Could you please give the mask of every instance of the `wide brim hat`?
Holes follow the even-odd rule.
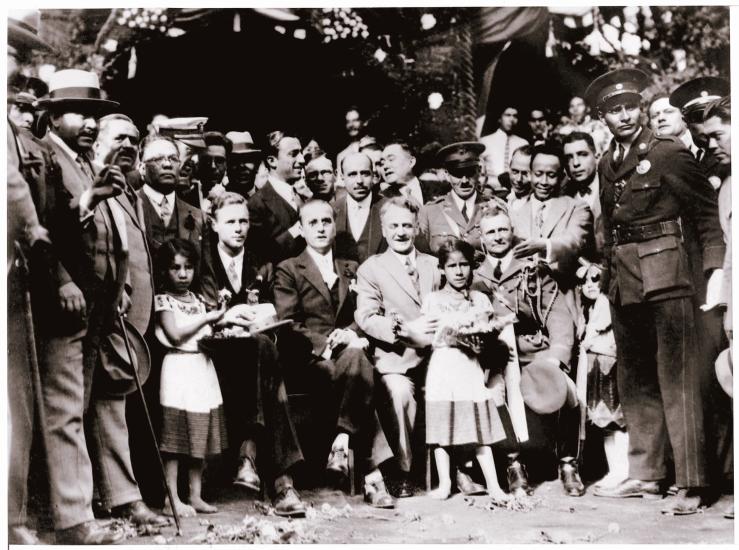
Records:
[[[37,107],[49,110],[59,108],[93,113],[100,115],[117,110],[120,105],[118,102],[102,98],[98,77],[94,72],[72,69],[65,69],[53,73],[49,80],[49,92],[47,96],[38,100]]]
[[[576,388],[574,381],[548,358],[537,358],[522,368],[520,384],[521,393],[525,404],[533,411],[538,414],[550,414],[558,411],[566,405],[573,407],[578,403]]]
[[[24,48],[42,51],[51,52],[55,51],[53,47],[39,37],[38,31],[40,24],[40,14],[39,10],[10,10],[8,14],[8,43],[15,48]]]
[[[591,108],[596,109],[606,103],[618,98],[629,95],[641,97],[641,92],[648,86],[650,81],[648,75],[641,70],[628,68],[610,71],[596,78],[588,87],[585,92],[585,98]]]
[[[729,396],[733,398],[733,368],[731,351],[728,347],[719,354],[715,362],[715,370],[716,376],[721,387]]]
[[[95,389],[105,395],[115,397],[125,396],[137,390],[133,369],[135,368],[142,385],[147,381],[151,370],[151,361],[148,346],[141,334],[128,320],[123,319],[131,349],[133,364],[132,366],[120,326],[116,324],[111,334],[102,340],[99,350],[100,368],[96,369]]]
[[[261,149],[256,148],[250,133],[246,131],[243,132],[231,131],[224,136],[232,143],[232,149],[230,154],[234,155],[260,157],[262,153]]]

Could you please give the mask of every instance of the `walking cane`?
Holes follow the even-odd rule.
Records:
[[[159,449],[158,443],[146,402],[141,382],[135,365],[128,335],[123,318],[122,312],[118,308],[118,319],[123,335],[126,350],[130,364],[134,367],[133,372],[138,392],[141,399],[144,411],[151,436],[153,440],[163,479],[176,525],[177,531],[177,536],[182,536],[182,532],[179,515],[176,508],[170,486],[167,482],[163,461]]]

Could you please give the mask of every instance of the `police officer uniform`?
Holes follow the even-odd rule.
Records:
[[[692,299],[695,293],[682,232],[683,219],[694,225],[703,252],[703,270],[706,275],[722,265],[724,250],[715,195],[694,158],[675,137],[657,136],[643,126],[624,156],[621,144],[615,138],[599,165],[601,184],[600,196],[606,240],[605,255],[608,268],[604,282],[611,305],[618,360],[618,386],[629,432],[629,479],[611,492],[600,491],[601,496],[639,496],[646,492],[658,492],[658,483],[666,478],[665,452],[669,442],[673,450],[677,485],[682,489],[675,507],[663,511],[674,513],[694,513],[701,500],[693,489],[707,486],[703,424],[703,406]],[[649,78],[635,68],[608,72],[591,83],[586,94],[591,106],[602,108],[615,100],[638,99]]]

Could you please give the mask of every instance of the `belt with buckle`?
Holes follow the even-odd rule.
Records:
[[[678,220],[670,220],[661,222],[639,226],[619,226],[611,232],[616,245],[646,241],[663,236],[670,235],[682,236],[681,226]]]

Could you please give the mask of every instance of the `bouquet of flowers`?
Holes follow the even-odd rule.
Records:
[[[482,351],[486,339],[494,335],[496,331],[496,325],[493,318],[489,312],[478,309],[471,309],[464,312],[449,312],[440,318],[440,324],[436,331],[433,342],[434,346],[449,346],[458,347],[473,355],[479,355]]]

